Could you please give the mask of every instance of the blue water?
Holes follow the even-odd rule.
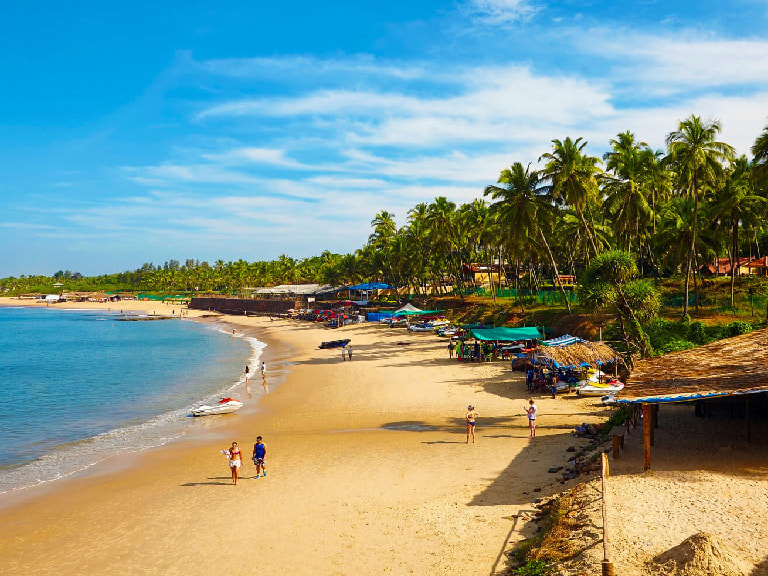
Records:
[[[264,345],[252,338],[233,338],[231,334],[207,325],[178,320],[120,321],[121,314],[96,311],[0,307],[0,484],[0,493],[65,477],[120,452],[142,450],[179,436],[197,420],[186,417],[190,408],[212,400],[239,385],[245,363],[255,364]]]

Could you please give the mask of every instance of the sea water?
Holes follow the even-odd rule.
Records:
[[[117,312],[25,307],[0,307],[0,494],[69,476],[116,454],[158,446],[180,436],[199,423],[188,416],[190,409],[205,403],[215,403],[221,395],[233,394],[243,382],[243,368],[248,363],[253,373],[264,344],[253,338],[236,338],[222,328],[178,319],[142,321],[142,316],[126,316]]]

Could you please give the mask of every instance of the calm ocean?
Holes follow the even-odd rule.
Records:
[[[217,400],[220,395],[238,391],[246,361],[254,372],[264,344],[253,338],[236,338],[220,329],[186,320],[122,321],[120,314],[97,311],[0,307],[0,484],[1,493],[65,477],[121,452],[137,451],[162,444],[185,433],[191,427],[200,425],[199,419],[187,417],[191,407]]]

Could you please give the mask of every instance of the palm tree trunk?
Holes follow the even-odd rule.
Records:
[[[731,257],[732,255],[731,264],[731,290],[730,294],[731,300],[731,307],[733,307],[735,303],[735,283],[736,269],[740,267],[735,263],[739,261],[738,240],[738,220],[734,223],[732,223],[732,242]]]
[[[559,281],[559,274],[556,262],[550,248],[543,231],[539,227],[539,232],[544,245],[547,251],[552,265],[554,270],[557,281],[558,286],[563,296],[569,315],[572,314],[571,307],[564,289],[562,282]]]
[[[576,208],[577,214],[584,227],[587,237],[592,248],[595,256],[598,254],[596,244],[590,230],[583,213],[580,208]]]
[[[692,221],[691,240],[691,245],[688,256],[687,262],[684,295],[684,303],[683,318],[688,317],[688,303],[690,288],[690,280],[693,257],[695,250],[696,231],[697,225],[698,199],[695,186],[693,186],[694,210]]]

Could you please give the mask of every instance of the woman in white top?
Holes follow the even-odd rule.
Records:
[[[530,431],[529,438],[535,438],[535,432],[536,422],[537,408],[533,399],[529,399],[529,407],[526,408],[526,411],[529,423],[529,427]]]

